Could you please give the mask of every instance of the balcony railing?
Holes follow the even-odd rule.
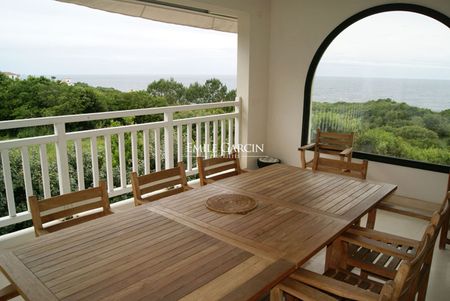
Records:
[[[197,171],[195,158],[201,149],[205,156],[222,155],[230,151],[230,146],[239,143],[240,100],[225,102],[153,108],[86,114],[4,121],[0,121],[0,131],[12,131],[26,128],[53,127],[53,134],[28,137],[0,141],[1,164],[3,184],[0,180],[0,190],[3,206],[7,206],[8,216],[0,216],[0,227],[28,220],[32,217],[27,209],[17,210],[17,202],[26,202],[25,198],[36,193],[35,189],[40,189],[43,197],[47,198],[55,194],[55,190],[60,194],[85,189],[89,173],[89,185],[98,185],[101,176],[106,178],[108,190],[110,197],[120,196],[131,192],[129,177],[129,171],[137,171],[141,173],[148,173],[154,170],[159,171],[162,167],[171,169],[176,161],[185,161],[187,175],[195,175]],[[163,121],[136,123],[130,125],[110,126],[78,131],[68,131],[67,124],[81,124],[94,121],[109,121],[124,118],[135,118],[139,116],[164,116]],[[186,118],[177,118],[177,112],[217,109],[219,108],[231,108],[230,113],[216,114],[203,111],[202,116]],[[23,183],[22,193],[14,183],[12,173]],[[39,168],[30,168],[30,156],[37,158]],[[21,163],[11,167],[11,159],[14,153]],[[58,174],[52,179],[48,170],[53,167]]]

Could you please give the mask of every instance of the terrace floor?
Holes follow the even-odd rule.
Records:
[[[427,296],[427,300],[436,301],[447,300],[450,293],[450,249],[447,245],[447,250],[439,250],[436,244],[434,257],[431,272]],[[400,216],[393,213],[382,211],[377,214],[377,220],[376,229],[382,231],[393,233],[411,238],[420,239],[426,227],[427,222],[408,217]],[[9,235],[0,236],[0,250],[7,249],[21,244],[34,238],[34,233],[32,227]],[[304,267],[317,272],[323,272],[323,265],[325,258],[325,252],[322,251],[308,262]],[[112,209],[115,211],[122,211],[134,205],[131,199],[117,204],[113,204]],[[6,278],[0,274],[0,287],[9,282]],[[23,300],[20,296],[12,300]]]

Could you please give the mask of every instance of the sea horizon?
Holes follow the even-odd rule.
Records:
[[[404,102],[412,106],[439,111],[450,109],[450,80],[440,79],[399,78],[379,77],[324,76],[323,76],[316,76],[313,81],[312,100],[320,102],[364,102],[372,100],[389,98],[397,102]],[[117,74],[56,74],[54,75],[42,75],[46,77],[54,77],[59,80],[67,80],[72,83],[82,82],[95,87],[113,88],[125,92],[141,90],[145,90],[150,83],[161,79],[168,79],[172,78],[186,86],[195,83],[204,84],[207,79],[217,78],[230,90],[236,89],[236,75],[222,74],[209,75],[199,74],[129,74],[125,75]],[[29,75],[21,75],[22,79]]]

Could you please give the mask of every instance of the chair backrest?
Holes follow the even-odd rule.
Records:
[[[140,176],[138,176],[136,172],[132,172],[131,175],[133,192],[135,205],[139,205],[160,199],[164,197],[183,192],[188,188],[184,164],[183,162],[179,162],[177,167],[156,172]],[[147,196],[143,195],[150,194]]]
[[[240,174],[241,172],[240,166],[239,159],[237,155],[233,153],[232,155],[226,157],[222,157],[206,159],[202,157],[197,157],[197,163],[199,174],[200,179],[200,183],[202,186],[208,184],[209,179],[214,181]]]
[[[381,292],[381,296],[386,297],[379,300],[409,300],[414,300],[422,285],[421,280],[425,275],[428,275],[431,264],[431,260],[428,260],[432,254],[438,233],[434,225],[430,224],[427,228],[420,246],[415,257],[410,261],[403,261],[400,265],[393,281],[390,281],[386,283]]]
[[[353,146],[354,133],[341,133],[327,132],[323,132],[318,128],[316,131],[316,139],[315,150],[321,153],[324,153],[336,155],[344,150]]]
[[[393,282],[388,282],[382,290],[381,295],[390,295],[389,300],[415,300],[416,295],[420,289],[427,285],[428,281],[428,276],[430,271],[435,243],[439,232],[439,229],[445,220],[445,216],[449,213],[449,204],[442,206],[441,210],[434,212],[430,222],[424,234],[415,256],[412,260],[402,262],[397,272]]]
[[[100,180],[99,187],[95,187],[45,199],[39,201],[36,196],[30,196],[29,201],[36,237],[46,232],[51,232],[90,220],[94,218],[112,213],[110,209],[110,205],[106,186],[106,182]],[[68,219],[57,224],[45,228],[43,224],[53,221],[72,217],[77,214],[98,208],[102,208],[102,212],[96,212],[91,214],[87,214],[82,217],[74,219]]]
[[[364,160],[360,163],[350,162],[333,159],[319,157],[317,166],[314,170],[329,172],[362,179],[366,179],[367,175],[368,167],[368,161]]]
[[[439,217],[438,222],[433,221],[436,220],[436,212],[432,217],[431,222],[436,224],[437,229],[439,230],[442,226],[442,224],[446,222],[448,223],[448,216],[450,213],[450,191],[448,191],[439,209],[438,214],[439,212]]]

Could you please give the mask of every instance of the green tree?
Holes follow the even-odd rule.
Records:
[[[162,79],[155,81],[148,85],[147,92],[152,96],[157,97],[161,97],[165,99],[168,105],[178,105],[186,103],[185,96],[185,88],[182,83],[176,82],[172,77],[168,80]]]

